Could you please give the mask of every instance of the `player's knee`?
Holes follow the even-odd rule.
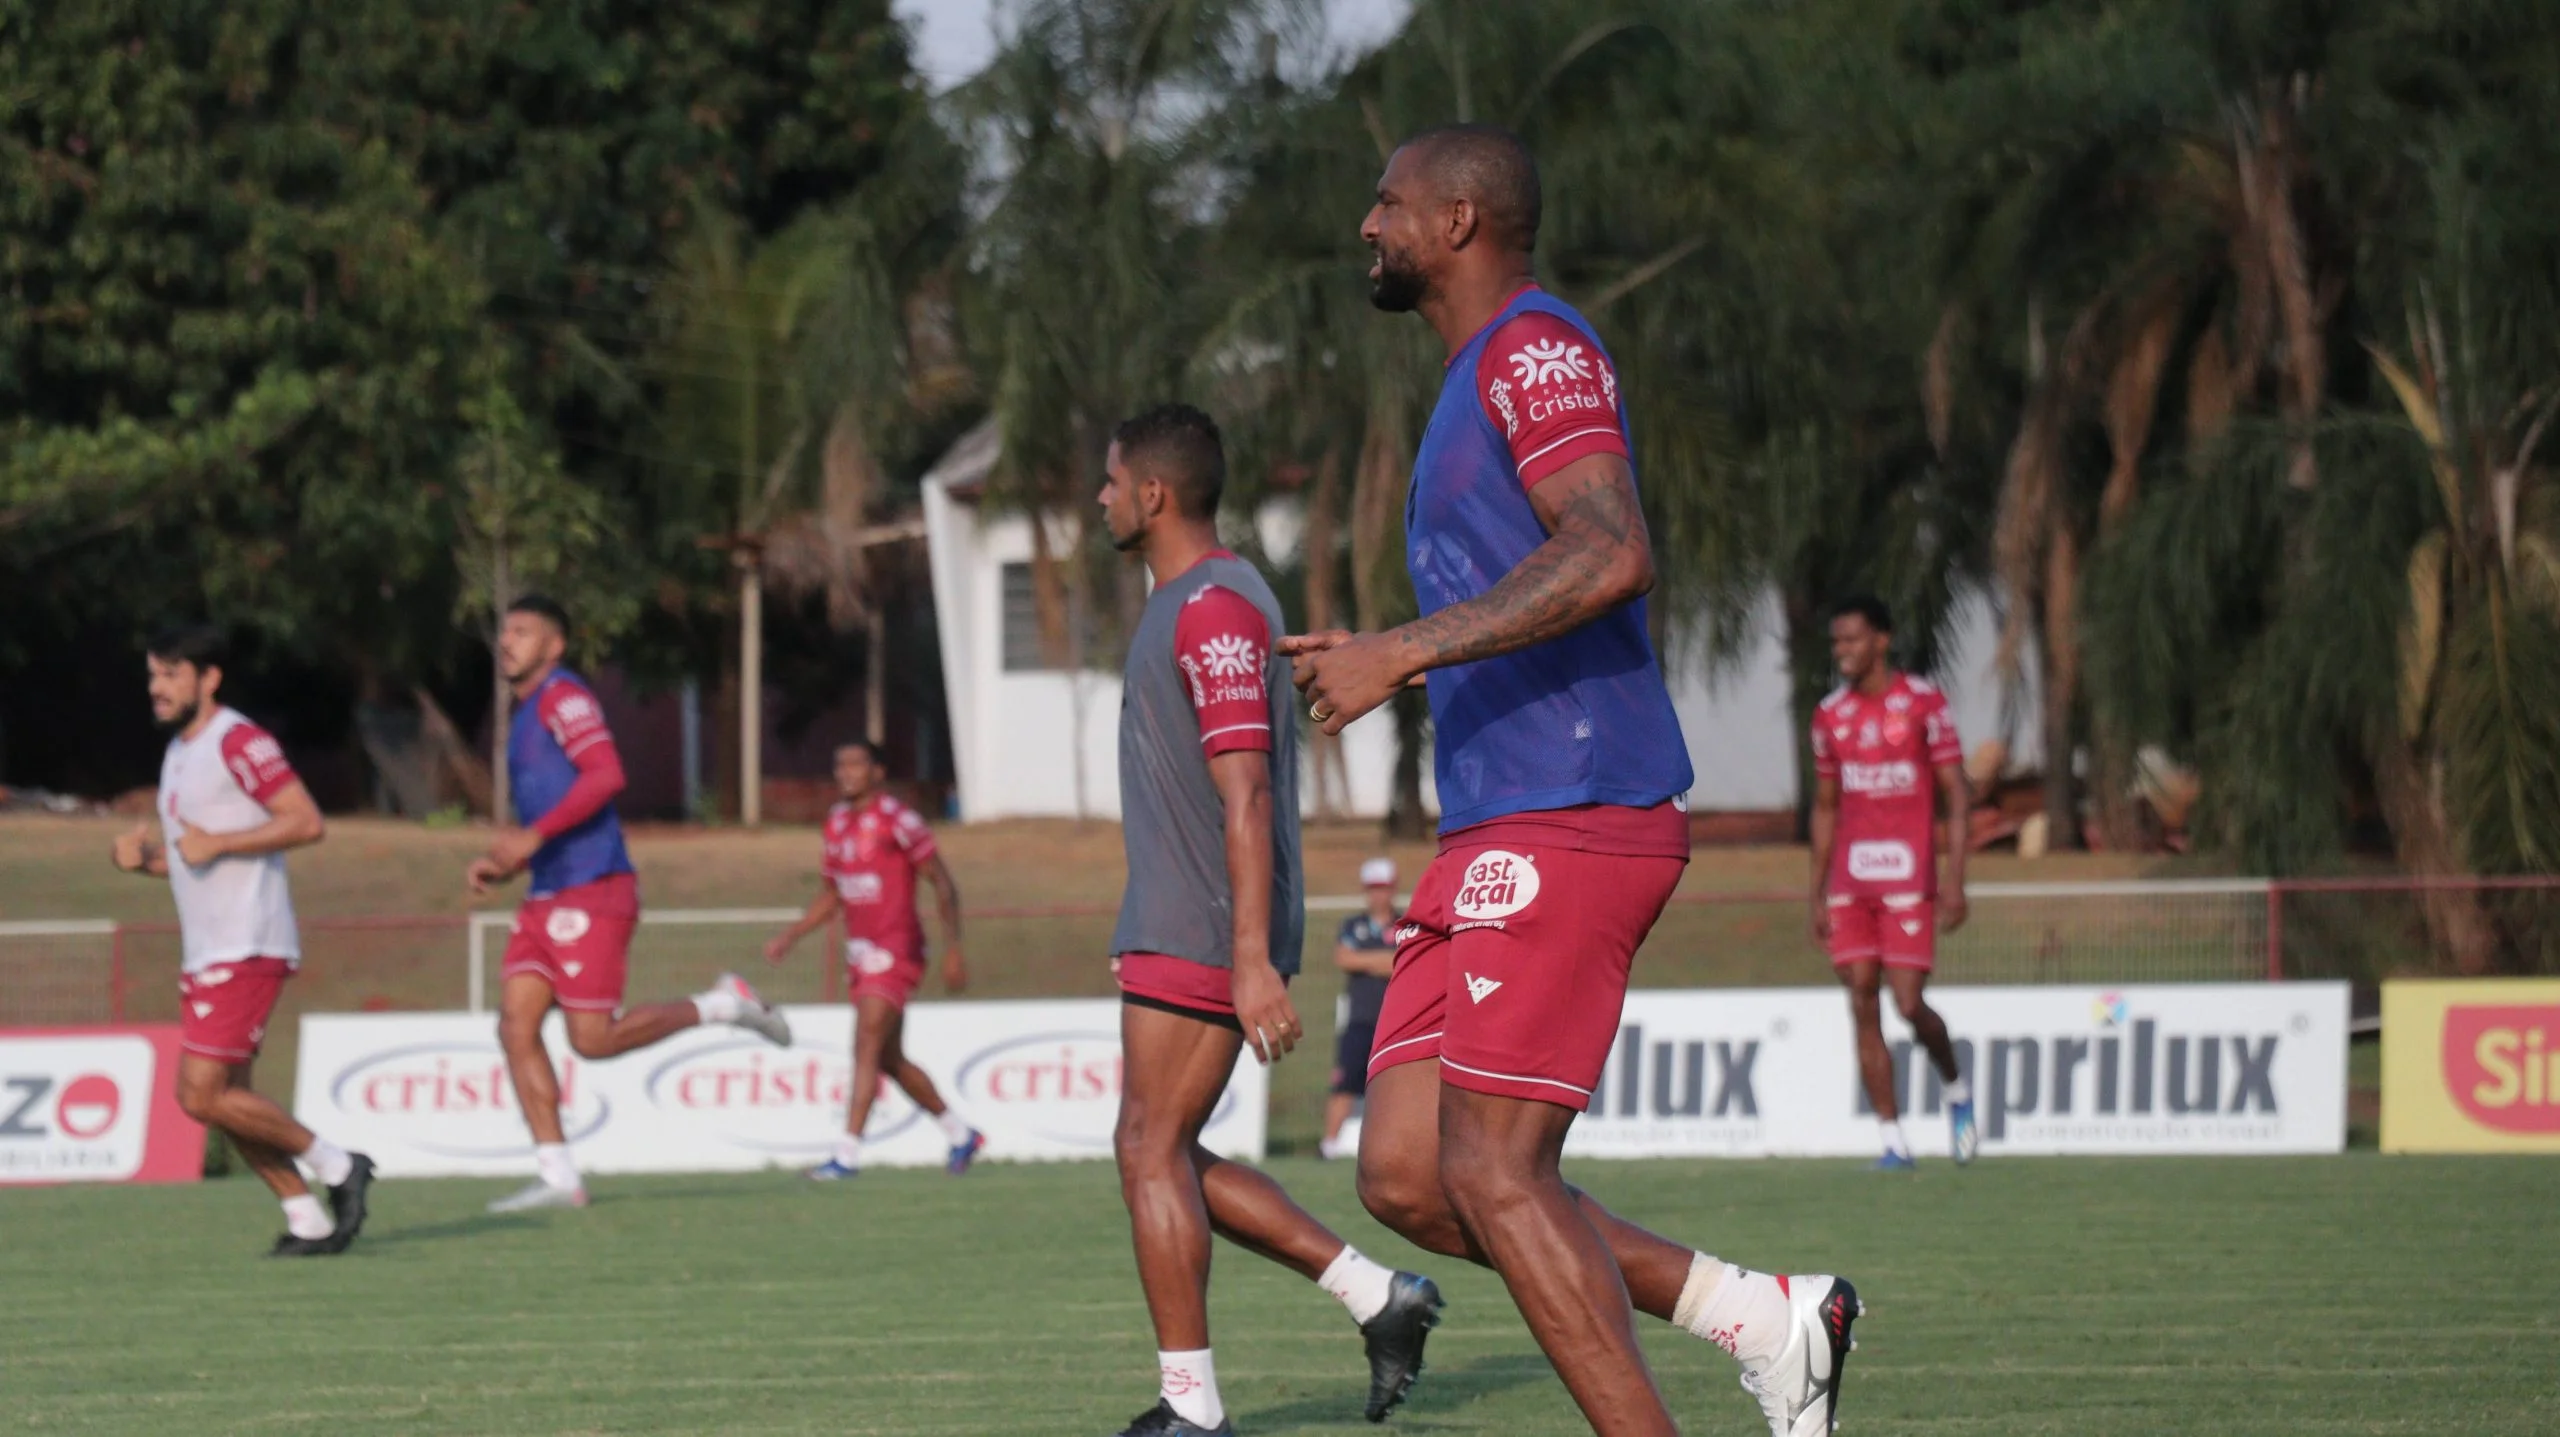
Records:
[[[1929,1010],[1921,992],[1914,991],[1907,994],[1897,993],[1895,998],[1897,1010],[1903,1020],[1909,1024],[1917,1024]]]
[[[1141,1104],[1124,1101],[1114,1132],[1114,1153],[1124,1173],[1152,1173],[1171,1164],[1175,1157],[1188,1147],[1189,1140],[1177,1124]]]
[[[1448,1207],[1437,1174],[1383,1154],[1374,1161],[1364,1149],[1358,1166],[1357,1191],[1364,1208],[1383,1225],[1406,1236],[1436,1228]]]
[[[497,1034],[502,1050],[511,1055],[529,1051],[540,1042],[541,1014],[528,1015],[502,1011],[497,1023]]]
[[[619,1051],[612,1042],[610,1030],[573,1026],[567,1032],[569,1047],[580,1057],[598,1061],[615,1056]]]
[[[209,1124],[218,1105],[219,1099],[227,1084],[220,1079],[210,1080],[182,1077],[176,1086],[175,1097],[180,1110],[190,1119],[202,1124]]]
[[[1528,1198],[1533,1181],[1529,1173],[1479,1144],[1461,1144],[1453,1148],[1444,1140],[1439,1176],[1442,1193],[1450,1209],[1471,1229]]]

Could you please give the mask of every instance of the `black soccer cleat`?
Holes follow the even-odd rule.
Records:
[[[366,1220],[369,1188],[375,1173],[375,1164],[367,1155],[351,1154],[350,1170],[346,1181],[328,1189],[328,1199],[335,1228],[334,1236],[341,1249],[351,1244],[359,1234]]]
[[[271,1258],[291,1258],[332,1256],[344,1252],[346,1244],[334,1232],[329,1238],[315,1239],[300,1238],[288,1232],[279,1235],[266,1255]]]
[[[1434,1282],[1419,1274],[1400,1271],[1394,1274],[1387,1305],[1360,1327],[1373,1379],[1364,1415],[1371,1423],[1382,1422],[1405,1398],[1424,1369],[1423,1355],[1426,1336],[1437,1324],[1445,1304]]]
[[[1117,1437],[1235,1437],[1232,1421],[1223,1421],[1214,1429],[1202,1427],[1183,1418],[1173,1410],[1168,1402],[1161,1399],[1157,1404],[1131,1421]]]

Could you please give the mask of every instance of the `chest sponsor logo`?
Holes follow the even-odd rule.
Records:
[[[1881,763],[1849,762],[1842,765],[1841,782],[1844,792],[1883,795],[1909,793],[1918,790],[1919,772],[1917,765],[1909,761],[1890,761]]]
[[[2445,1010],[2441,1051],[2446,1087],[2464,1113],[2479,1123],[2504,1132],[2528,1134],[2560,1134],[2560,1005],[2457,1005]]]
[[[1892,745],[1900,745],[1908,742],[1911,735],[1911,725],[1907,718],[1896,715],[1883,720],[1882,733],[1885,742]]]
[[[1506,919],[1526,909],[1539,895],[1540,877],[1532,859],[1506,850],[1488,849],[1476,856],[1468,866],[1452,905],[1456,917],[1469,923],[1483,923]]]
[[[1913,851],[1908,844],[1894,840],[1868,840],[1851,843],[1847,856],[1848,873],[1852,879],[1863,882],[1892,882],[1912,879],[1917,867]]]
[[[592,929],[591,916],[584,909],[561,907],[555,907],[548,912],[544,921],[544,933],[555,944],[567,945],[576,943]]]
[[[836,882],[841,900],[850,903],[872,904],[882,901],[885,891],[884,880],[880,874],[871,872],[841,874]]]

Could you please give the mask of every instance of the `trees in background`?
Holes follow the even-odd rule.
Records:
[[[1424,0],[1376,53],[1330,57],[1300,0],[1041,0],[1021,6],[989,71],[928,103],[883,6],[725,0],[699,7],[263,4],[0,18],[0,56],[17,78],[0,131],[0,255],[14,303],[0,314],[0,592],[58,626],[195,596],[402,676],[452,664],[450,617],[500,592],[521,506],[572,502],[622,544],[557,570],[602,581],[597,608],[642,672],[690,672],[736,632],[766,570],[855,628],[881,609],[864,540],[937,444],[986,411],[1006,437],[990,500],[1041,514],[1034,583],[1052,661],[1081,672],[1138,595],[1084,523],[1111,422],[1175,393],[1206,399],[1231,433],[1239,511],[1281,486],[1306,496],[1303,615],[1376,626],[1402,617],[1401,485],[1440,370],[1422,327],[1368,308],[1357,224],[1389,146],[1427,123],[1483,118],[1521,130],[1546,166],[1541,280],[1593,313],[1627,378],[1674,660],[1715,662],[1774,617],[1796,668],[1799,718],[1828,680],[1821,608],[1851,587],[1893,599],[1924,667],[1962,596],[1997,585],[2013,662],[2040,675],[2047,808],[2063,841],[2140,839],[2133,772],[2164,760],[2201,773],[2197,838],[2252,869],[2320,868],[2370,829],[2413,871],[2544,869],[2560,849],[2560,586],[2546,439],[2560,368],[2560,225],[2537,199],[2560,128],[2560,14],[2528,0],[2194,0],[1489,6]],[[2445,899],[2429,915],[2447,951],[2494,961],[2487,919]],[[1422,709],[1405,704],[1402,825],[1418,825]]]

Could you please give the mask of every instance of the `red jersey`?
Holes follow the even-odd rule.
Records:
[[[1936,769],[1962,760],[1961,743],[1943,695],[1924,679],[1898,673],[1884,694],[1872,698],[1846,686],[1826,698],[1817,708],[1811,735],[1816,775],[1839,781],[1840,798],[1828,892],[1834,895],[1936,894]]]
[[[868,941],[907,962],[922,961],[925,941],[916,903],[917,874],[938,852],[931,830],[917,812],[883,792],[861,806],[841,800],[830,811],[824,827],[823,875],[833,883],[839,896],[846,939]]]

